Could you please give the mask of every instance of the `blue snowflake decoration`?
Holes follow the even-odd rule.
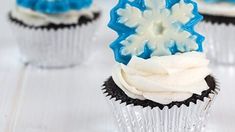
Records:
[[[129,61],[133,55],[146,59],[150,58],[152,56],[159,56],[172,55],[181,52],[198,51],[202,51],[202,44],[204,37],[194,31],[194,27],[198,22],[202,20],[202,16],[198,13],[197,4],[189,0],[119,0],[119,3],[112,9],[111,14],[111,20],[109,23],[109,27],[116,31],[119,36],[110,46],[114,51],[116,61],[127,65]]]
[[[17,5],[21,6],[25,8],[31,9],[35,11],[47,14],[58,14],[66,12],[72,10],[81,10],[81,9],[89,7],[92,3],[92,0],[17,0]]]

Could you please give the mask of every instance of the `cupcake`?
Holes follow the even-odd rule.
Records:
[[[23,61],[30,64],[40,67],[45,68],[60,68],[72,66],[82,63],[88,56],[91,50],[93,37],[101,16],[101,12],[96,6],[92,4],[92,0],[16,0],[16,7],[12,10],[10,12],[8,16],[13,32],[16,37],[22,57]]]
[[[205,42],[207,43],[206,48],[208,51],[208,57],[212,59],[215,63],[224,64],[228,65],[235,64],[235,48],[234,43],[235,39],[233,34],[235,33],[235,2],[232,0],[197,0],[198,4],[199,12],[204,16],[204,20],[202,22],[198,27],[198,31],[205,35],[206,39]]]
[[[202,46],[204,38],[194,30],[194,26],[203,18],[198,12],[196,3],[190,0],[135,0],[129,1],[123,0],[119,0],[119,3],[111,10],[111,20],[108,26],[117,32],[118,37],[110,46],[113,50],[117,64],[114,68],[112,75],[104,84],[102,89],[106,99],[111,107],[120,132],[200,132],[204,127],[212,105],[219,91],[215,79],[212,75],[211,71],[208,67],[209,62],[206,58]]]

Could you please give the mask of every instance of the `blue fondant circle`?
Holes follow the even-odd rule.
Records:
[[[66,12],[70,10],[81,10],[81,9],[89,7],[92,3],[92,0],[17,0],[17,5],[22,6],[22,7],[31,9],[38,12],[49,14],[57,14]]]

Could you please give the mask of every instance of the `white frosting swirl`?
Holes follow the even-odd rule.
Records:
[[[91,7],[86,9],[84,9],[77,11],[75,10],[60,14],[44,14],[39,12],[33,11],[33,10],[21,7],[16,7],[11,13],[12,17],[18,19],[22,21],[26,24],[30,26],[42,26],[50,24],[48,23],[59,24],[72,24],[77,23],[78,19],[83,15],[88,16],[86,17],[92,18],[94,17],[93,12],[98,10],[99,9],[94,6]]]
[[[211,3],[207,3],[203,0],[197,0],[199,12],[205,14],[207,14],[216,16],[220,16],[235,17],[235,4],[233,3],[225,2]]]
[[[194,94],[201,95],[201,92],[209,88],[205,80],[206,76],[207,76],[211,73],[208,67],[209,62],[203,53],[195,52],[185,53],[176,55],[166,56],[159,57],[155,56],[149,59],[144,59],[136,57],[132,57],[128,65],[121,64],[116,67],[114,71],[112,76],[115,82],[129,97],[142,100],[147,99],[163,104],[168,104],[174,101],[183,101],[189,98]]]

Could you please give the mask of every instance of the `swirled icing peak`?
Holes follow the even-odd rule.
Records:
[[[144,59],[133,56],[128,65],[121,64],[116,67],[114,71],[112,76],[116,84],[130,97],[134,99],[139,99],[143,100],[147,99],[163,104],[168,104],[174,101],[183,101],[189,98],[194,94],[201,95],[202,91],[206,90],[209,88],[205,80],[205,79],[211,72],[209,68],[208,69],[209,60],[206,59],[203,53],[192,51],[194,52],[189,52],[175,55],[165,56],[160,56],[162,57],[155,56],[149,59]]]
[[[66,12],[72,10],[78,10],[89,7],[92,3],[92,0],[17,0],[17,5],[22,7],[26,8],[39,12],[49,14],[58,14]]]
[[[160,56],[173,55],[180,52],[180,53],[194,51],[202,51],[202,44],[204,37],[194,31],[194,26],[203,18],[198,12],[196,3],[195,3],[190,0],[119,0],[119,3],[115,6],[111,12],[111,20],[109,24],[109,27],[116,31],[119,36],[110,46],[114,51],[116,60],[121,63],[128,64],[132,56],[137,56],[141,58],[147,59],[153,56]]]

